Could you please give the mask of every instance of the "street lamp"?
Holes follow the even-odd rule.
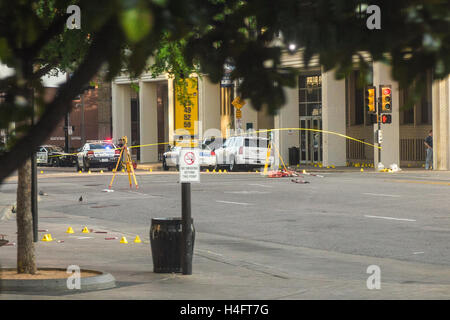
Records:
[[[291,53],[295,52],[295,51],[297,47],[295,43],[291,43],[288,45],[288,49]]]

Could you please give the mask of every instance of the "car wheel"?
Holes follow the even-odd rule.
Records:
[[[57,158],[56,158],[52,160],[52,166],[55,167],[59,167],[60,165],[60,160]]]
[[[216,162],[213,168],[214,170],[218,171],[221,167],[218,162],[217,156],[216,158]]]
[[[235,160],[233,157],[230,162],[229,168],[230,169],[228,170],[233,172],[238,170],[238,165],[237,165]]]
[[[169,170],[169,166],[168,168],[165,157],[163,160],[163,165],[162,163],[163,169],[164,171],[168,171]]]
[[[84,160],[83,167],[84,172],[88,172],[90,169],[86,164],[86,163]]]

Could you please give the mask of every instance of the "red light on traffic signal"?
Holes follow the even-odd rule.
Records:
[[[392,111],[392,104],[391,90],[390,85],[380,85],[381,101],[381,113],[391,113]]]
[[[391,115],[385,114],[384,113],[381,117],[381,123],[386,124],[392,123],[391,122],[392,120]]]

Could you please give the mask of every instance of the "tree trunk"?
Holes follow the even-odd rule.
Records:
[[[17,202],[16,220],[17,224],[17,272],[20,273],[36,274],[35,252],[33,240],[33,230],[31,204],[31,159],[27,159],[23,166],[19,168],[18,173]]]

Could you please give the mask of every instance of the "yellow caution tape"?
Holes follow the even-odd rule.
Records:
[[[266,129],[254,131],[251,133],[260,133],[276,131],[290,131],[294,130],[301,131],[308,131],[317,132],[336,135],[342,137],[346,139],[352,140],[375,148],[382,149],[382,147],[374,145],[358,139],[342,134],[335,132],[317,129],[303,128],[278,128],[274,129]],[[160,143],[153,143],[137,145],[132,146],[128,146],[129,149],[133,148],[146,147],[162,145],[170,144],[170,142],[162,142]],[[48,157],[60,157],[70,155],[76,155],[79,153],[69,153],[62,155],[54,155]],[[201,141],[201,139],[193,139],[190,141],[194,142],[197,141]],[[240,135],[234,135],[237,136],[245,136],[249,133],[244,133]],[[114,150],[119,150],[122,148],[117,148]]]

